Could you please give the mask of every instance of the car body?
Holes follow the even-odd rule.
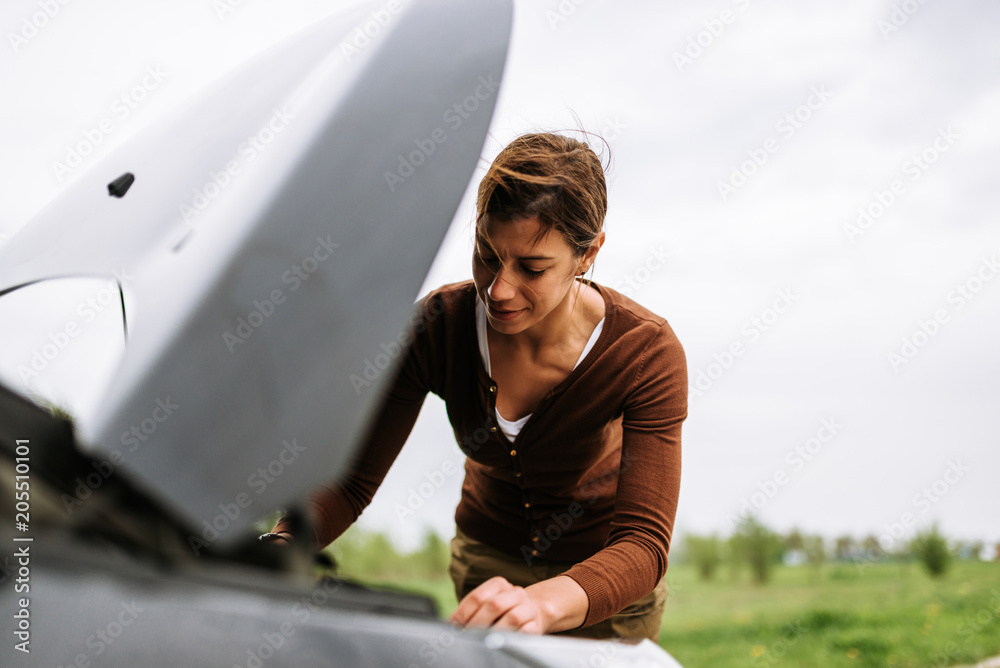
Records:
[[[0,295],[39,282],[65,277],[129,275],[118,283],[127,323],[128,348],[96,413],[73,425],[46,412],[9,388],[0,388],[0,507],[3,511],[0,611],[5,632],[0,661],[5,666],[261,666],[265,665],[480,666],[678,665],[652,642],[603,642],[452,627],[439,618],[430,599],[369,589],[312,575],[312,555],[302,546],[280,549],[257,542],[254,521],[277,508],[298,509],[308,491],[341,471],[372,417],[399,354],[392,344],[406,327],[416,294],[468,185],[489,127],[507,52],[513,9],[509,0],[368,4],[323,22],[260,55],[86,171],[0,250]],[[367,372],[364,389],[351,379]]]

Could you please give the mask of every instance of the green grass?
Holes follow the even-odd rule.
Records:
[[[875,564],[862,571],[852,565],[827,565],[820,573],[807,567],[779,567],[769,585],[755,586],[745,581],[733,582],[724,575],[711,583],[699,581],[692,565],[671,566],[668,577],[670,591],[659,642],[687,668],[739,666],[892,666],[900,668],[967,665],[1000,653],[1000,563],[957,562],[943,579],[931,579],[917,564]]]
[[[820,572],[808,567],[775,567],[772,581],[763,587],[751,584],[746,573],[734,582],[725,571],[712,582],[699,581],[694,565],[672,564],[668,574],[669,593],[659,643],[687,668],[766,667],[846,667],[941,668],[972,663],[1000,653],[1000,564],[956,561],[943,579],[931,579],[918,564],[882,563],[868,566],[862,571],[850,564],[827,564]],[[341,573],[365,583],[428,595],[436,600],[442,617],[446,618],[457,605],[451,583],[442,567],[439,578],[364,574],[362,565],[343,561]]]

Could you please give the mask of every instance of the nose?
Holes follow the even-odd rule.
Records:
[[[492,282],[486,292],[493,303],[499,303],[512,298],[516,295],[516,291],[513,286],[504,276],[507,269],[502,266],[496,273]]]

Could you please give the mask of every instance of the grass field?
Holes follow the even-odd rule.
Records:
[[[969,664],[1000,653],[1000,563],[956,562],[944,579],[931,579],[918,564],[874,564],[861,569],[849,564],[827,565],[820,573],[805,567],[784,567],[776,570],[773,582],[760,587],[745,582],[731,583],[724,577],[713,583],[699,582],[692,567],[671,567],[668,579],[672,591],[664,617],[660,643],[687,667],[710,666],[868,666],[921,667]]]
[[[888,666],[897,668],[940,667],[970,664],[1000,653],[1000,563],[957,562],[943,579],[931,579],[918,564],[883,563],[866,566],[863,570],[851,564],[828,564],[818,571],[805,567],[777,567],[772,582],[762,587],[749,584],[747,576],[732,582],[724,572],[715,582],[701,582],[690,565],[671,565],[668,578],[670,590],[659,643],[688,668],[726,668],[731,666],[848,667]],[[445,578],[393,583],[400,588],[434,596],[443,616],[449,614],[456,604],[450,580]]]

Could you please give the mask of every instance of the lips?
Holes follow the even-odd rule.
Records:
[[[495,318],[501,320],[509,320],[515,318],[524,309],[511,311],[507,310],[499,310],[495,308],[487,303],[487,308],[490,315]]]

